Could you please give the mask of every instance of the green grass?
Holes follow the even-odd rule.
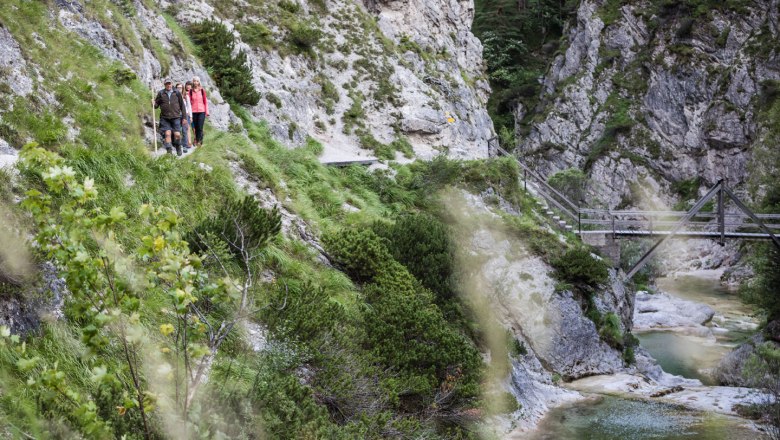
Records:
[[[104,58],[99,51],[70,34],[48,16],[47,5],[20,0],[11,0],[11,7],[0,10],[0,18],[18,40],[28,61],[40,67],[46,89],[52,92],[59,105],[50,108],[39,102],[15,102],[14,110],[4,115],[2,128],[17,147],[29,138],[58,153],[80,178],[92,177],[98,190],[96,205],[105,211],[121,206],[130,219],[115,231],[117,240],[128,253],[142,241],[138,209],[144,204],[167,206],[179,213],[186,231],[219,212],[225,201],[242,195],[234,181],[233,168],[241,167],[261,191],[269,187],[284,210],[299,217],[312,238],[393,219],[404,213],[438,213],[437,191],[454,184],[479,193],[490,189],[530,214],[530,206],[517,181],[517,165],[509,159],[461,162],[443,159],[394,166],[395,176],[357,166],[334,168],[319,164],[322,146],[310,138],[301,148],[288,149],[272,138],[266,124],[251,120],[244,108],[234,107],[247,133],[207,130],[203,148],[180,160],[167,156],[153,158],[144,139],[143,116],[148,114],[151,92],[137,79],[123,76],[124,85],[116,85],[114,76],[120,66]],[[422,415],[426,407],[404,399],[402,384],[416,387],[422,402],[428,402],[441,384],[424,382],[401,384],[377,361],[399,355],[367,346],[370,319],[385,318],[372,313],[375,305],[401,309],[408,305],[403,296],[383,304],[374,288],[376,302],[369,302],[363,287],[338,270],[319,263],[320,253],[294,235],[298,228],[295,223],[290,237],[276,237],[257,259],[257,272],[271,279],[251,293],[259,311],[250,317],[273,326],[272,340],[282,349],[261,355],[250,351],[235,333],[220,350],[207,390],[215,405],[231,411],[209,413],[209,406],[193,416],[201,428],[219,430],[229,438],[242,438],[263,428],[270,438],[355,438],[393,428],[411,437],[439,437],[460,429],[444,420],[427,421]],[[65,437],[80,428],[67,400],[26,386],[27,377],[16,368],[14,354],[6,348],[0,348],[0,430],[38,437]],[[135,410],[120,417],[115,409],[122,396],[97,393],[98,388],[89,378],[78,322],[67,318],[60,323],[43,325],[40,334],[29,335],[27,350],[61,369],[70,387],[100,403],[99,417],[109,422],[114,434],[137,438]],[[167,317],[168,299],[151,293],[142,299],[141,322],[153,336]],[[515,217],[517,231],[536,244],[540,252],[561,247],[554,235],[547,233],[528,216]],[[473,349],[465,324],[440,320],[434,331],[450,331]],[[352,407],[366,389],[381,409],[363,414]],[[364,116],[360,95],[353,94],[353,110],[346,116],[354,127],[360,127]],[[111,346],[100,357],[110,367],[119,369],[121,355]],[[311,383],[302,384],[294,373],[302,364],[317,372]],[[183,47],[194,53],[194,48],[170,17],[165,17]],[[21,186],[45,190],[37,176],[23,172]],[[459,402],[461,408],[478,407],[473,385]],[[403,136],[385,147],[408,154],[412,146]],[[324,98],[339,99],[334,85],[322,80]],[[440,316],[436,305],[422,301],[428,318]],[[75,130],[71,140],[63,118],[72,119]],[[35,31],[48,47],[44,51],[32,38]],[[442,374],[445,364],[424,367]],[[335,416],[322,400],[338,405]],[[209,267],[212,276],[222,275],[217,267]],[[343,209],[346,203],[359,210]],[[156,40],[145,41],[154,48]]]
[[[191,56],[197,53],[197,49],[195,45],[189,37],[186,32],[170,14],[164,12],[163,17],[168,27],[173,32],[176,37],[176,41],[180,43],[181,47],[184,51],[184,53],[180,55]]]

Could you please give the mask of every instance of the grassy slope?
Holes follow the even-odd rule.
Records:
[[[50,108],[38,100],[14,102],[14,110],[3,115],[2,136],[19,147],[28,138],[59,152],[80,175],[94,178],[100,194],[98,203],[105,208],[121,205],[132,218],[118,236],[127,250],[133,248],[140,238],[133,217],[142,203],[170,206],[177,210],[187,224],[195,226],[204,217],[214,214],[224,200],[239,196],[228,163],[239,162],[261,185],[271,188],[286,207],[307,221],[317,235],[335,232],[344,227],[369,224],[407,211],[438,210],[432,191],[446,184],[465,184],[478,191],[492,186],[520,205],[523,199],[512,176],[517,175],[512,162],[455,164],[444,161],[399,167],[395,179],[357,167],[325,168],[315,158],[321,147],[312,141],[304,148],[289,151],[272,140],[263,125],[244,119],[248,134],[207,131],[206,146],[181,161],[168,157],[152,159],[143,142],[141,120],[147,106],[147,89],[136,80],[124,86],[113,85],[113,73],[118,66],[50,20],[45,4],[15,0],[0,10],[0,17],[23,47],[25,57],[36,66],[60,105]],[[214,367],[211,393],[228,411],[214,412],[204,424],[235,437],[248,437],[262,429],[271,437],[286,438],[381,435],[380,428],[432,436],[433,425],[390,404],[385,411],[367,420],[355,419],[345,427],[337,425],[320,398],[327,390],[337,395],[355,388],[357,382],[381,374],[363,360],[363,346],[345,345],[346,353],[321,355],[309,344],[324,336],[318,334],[307,340],[284,339],[279,348],[262,354],[253,353],[236,335],[225,345]],[[278,279],[322,289],[324,295],[313,305],[317,311],[336,305],[347,323],[341,330],[359,328],[367,304],[358,287],[343,273],[318,264],[311,249],[293,237],[279,238],[263,254],[262,265]],[[17,370],[6,350],[0,350],[0,425],[9,437],[70,437],[74,435],[67,402],[42,406],[39,395],[25,386],[26,376]],[[39,334],[29,337],[27,349],[49,362],[57,362],[72,386],[93,396],[101,408],[100,415],[111,423],[116,433],[129,432],[138,421],[131,413],[121,418],[113,409],[117,395],[99,395],[85,368],[79,326],[67,320],[45,324]],[[153,330],[163,318],[164,298],[146,298],[142,320]],[[295,371],[304,364],[316,368],[320,378],[314,387],[301,385]],[[533,221],[518,221],[518,232],[544,237]],[[80,132],[73,141],[68,141],[66,127],[59,121],[71,116]],[[345,377],[338,362],[357,359],[356,377]],[[275,299],[273,285],[256,293],[260,305]],[[113,3],[97,2],[92,8],[122,15]],[[361,209],[351,213],[341,208],[344,202]],[[104,359],[110,368],[119,362],[109,354]],[[24,181],[22,186],[38,186],[38,181]],[[199,164],[210,165],[213,171],[205,171]],[[540,251],[550,252],[550,246],[540,246]],[[46,48],[36,42],[35,32]],[[124,18],[116,26],[121,32]]]

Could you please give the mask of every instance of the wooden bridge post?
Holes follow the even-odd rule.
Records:
[[[616,238],[615,216],[610,210],[609,212],[610,218],[611,218],[612,238],[614,241]]]

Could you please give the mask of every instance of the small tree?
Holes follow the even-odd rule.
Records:
[[[204,222],[199,244],[204,253],[213,257],[223,276],[212,281],[204,269],[201,256],[190,252],[187,242],[182,239],[183,223],[175,212],[167,208],[142,205],[137,216],[143,235],[139,246],[130,253],[124,252],[116,239],[115,230],[128,227],[128,216],[117,206],[106,213],[96,205],[97,190],[89,177],[79,182],[74,171],[55,154],[31,145],[22,152],[22,172],[36,174],[46,186],[47,192],[29,190],[23,204],[36,222],[38,248],[45,257],[54,261],[66,279],[71,295],[66,304],[66,316],[81,323],[83,341],[88,348],[87,366],[100,386],[124,385],[127,396],[117,408],[120,414],[137,408],[141,419],[144,438],[154,437],[149,414],[160,396],[148,390],[144,366],[145,353],[161,351],[168,354],[158,370],[171,370],[175,387],[174,401],[178,403],[185,421],[200,387],[204,383],[219,348],[238,322],[246,318],[251,306],[249,294],[255,282],[253,261],[259,251],[281,228],[277,210],[264,211],[251,199],[229,202],[219,215]],[[54,365],[46,365],[38,358],[26,359],[22,351],[18,367],[26,372],[35,370],[39,373],[31,383],[54,392],[74,405],[74,415],[90,436],[104,438],[105,427],[97,417],[94,402],[69,388],[64,374]],[[172,306],[173,322],[160,325],[159,330],[165,339],[162,347],[156,347],[141,319],[142,305],[145,298],[158,295],[168,299]],[[123,364],[120,370],[110,372],[100,359],[110,345],[121,347]],[[216,252],[217,241],[224,243],[224,252]],[[230,269],[230,258],[237,262],[238,270]],[[119,376],[130,379],[116,381]]]
[[[252,72],[247,60],[246,52],[240,51],[233,57],[235,46],[235,38],[225,25],[217,21],[209,20],[193,24],[188,29],[189,34],[199,50],[199,55],[210,72],[223,95],[228,99],[240,105],[256,105],[260,99],[260,95],[252,84]]]
[[[548,178],[548,184],[563,194],[577,205],[582,202],[584,195],[584,189],[586,180],[586,176],[581,170],[574,168],[570,168],[565,170],[557,172]]]

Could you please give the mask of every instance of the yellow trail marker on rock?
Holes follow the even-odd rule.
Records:
[[[445,112],[446,119],[449,124],[451,124],[455,122],[457,120],[449,113],[451,112]]]

